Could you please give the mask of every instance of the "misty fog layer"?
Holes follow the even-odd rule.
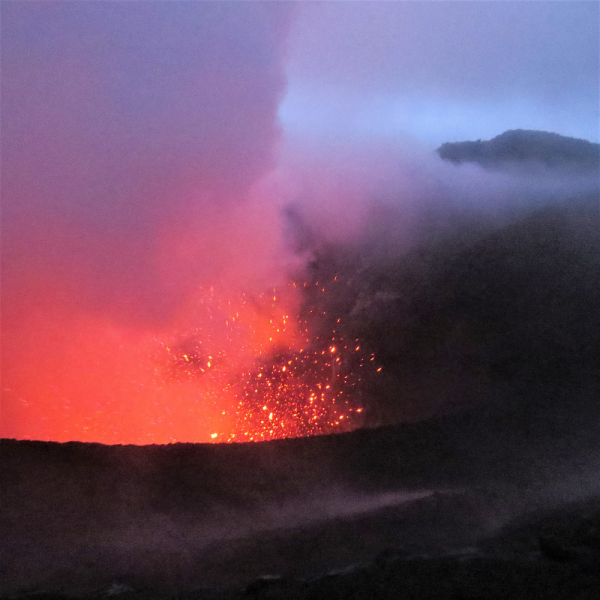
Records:
[[[518,394],[501,399],[507,413],[514,411],[515,422],[546,409],[594,415],[593,390],[597,385],[594,348],[598,340],[599,249],[600,204],[597,173],[527,161],[489,170],[477,165],[457,164],[391,147],[380,161],[370,162],[357,150],[345,160],[321,154],[319,167],[298,160],[293,169],[299,201],[289,207],[288,218],[299,251],[307,258],[311,280],[324,283],[326,293],[316,289],[305,298],[306,310],[327,311],[320,324],[323,333],[335,325],[349,338],[360,339],[376,356],[384,372],[364,387],[372,421],[409,420],[491,401],[501,386],[544,386],[517,411]],[[571,400],[565,400],[562,390],[570,390]]]

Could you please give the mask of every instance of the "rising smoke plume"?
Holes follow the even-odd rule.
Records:
[[[140,342],[172,326],[194,291],[220,283],[234,289],[277,284],[282,272],[276,264],[280,228],[277,211],[251,190],[274,165],[279,135],[277,108],[286,88],[282,65],[292,8],[281,4],[193,3],[10,3],[2,6],[2,71],[3,401],[0,435],[50,439],[94,438],[100,430],[145,428],[168,408],[169,400],[160,396],[135,403],[142,387],[151,385],[148,372],[138,366],[148,349],[140,350]]]

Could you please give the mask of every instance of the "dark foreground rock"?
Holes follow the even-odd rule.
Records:
[[[287,575],[263,575],[242,586],[171,591],[167,593],[146,587],[135,587],[116,581],[110,586],[85,595],[70,595],[40,591],[12,594],[6,598],[25,600],[57,600],[80,599],[158,600],[175,597],[184,600],[295,599],[299,600],[336,599],[440,599],[457,600],[523,598],[563,599],[567,598],[596,599],[600,588],[600,499],[596,498],[558,509],[521,516],[491,536],[484,538],[475,546],[459,547],[430,555],[417,554],[411,555],[389,548],[369,563],[342,569],[311,578],[299,578]],[[547,542],[551,538],[553,551],[548,552]],[[554,553],[557,548],[563,549],[559,555]]]

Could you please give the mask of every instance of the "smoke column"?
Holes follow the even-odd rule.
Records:
[[[285,90],[282,62],[291,15],[289,6],[278,3],[3,3],[2,10],[2,243],[2,318],[3,324],[1,437],[143,443],[181,438],[192,442],[207,439],[212,425],[199,400],[183,385],[169,392],[158,385],[152,354],[160,351],[176,326],[189,324],[194,295],[215,285],[232,291],[279,283],[281,271],[273,258],[278,248],[280,227],[277,210],[261,193],[259,181],[272,169],[279,136],[277,108]],[[207,310],[195,314],[195,325],[208,316]]]

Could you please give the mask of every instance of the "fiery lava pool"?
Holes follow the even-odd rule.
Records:
[[[207,404],[215,403],[216,398],[230,398],[229,407],[222,409],[220,422],[210,434],[211,442],[259,441],[290,437],[298,437],[351,430],[362,424],[363,407],[361,402],[359,386],[364,370],[377,371],[374,355],[365,353],[358,339],[346,340],[335,328],[326,335],[311,336],[308,321],[297,316],[293,318],[287,308],[294,304],[295,284],[285,291],[272,290],[253,296],[242,294],[233,299],[218,299],[213,287],[199,299],[198,305],[205,313],[199,320],[204,325],[177,334],[171,344],[163,344],[163,357],[160,362],[166,365],[167,378],[174,383],[192,382]]]
[[[26,439],[96,442],[108,444],[141,444],[185,442],[236,442],[257,441],[349,431],[364,424],[365,408],[360,384],[366,374],[380,370],[373,355],[364,349],[360,341],[344,334],[343,323],[317,308],[306,309],[307,284],[290,283],[277,290],[237,293],[215,287],[197,290],[168,326],[153,330],[133,330],[104,319],[84,315],[61,320],[53,314],[41,314],[31,322],[29,359],[3,391],[13,420],[21,426],[11,437]],[[309,287],[320,295],[326,288],[317,282]]]

